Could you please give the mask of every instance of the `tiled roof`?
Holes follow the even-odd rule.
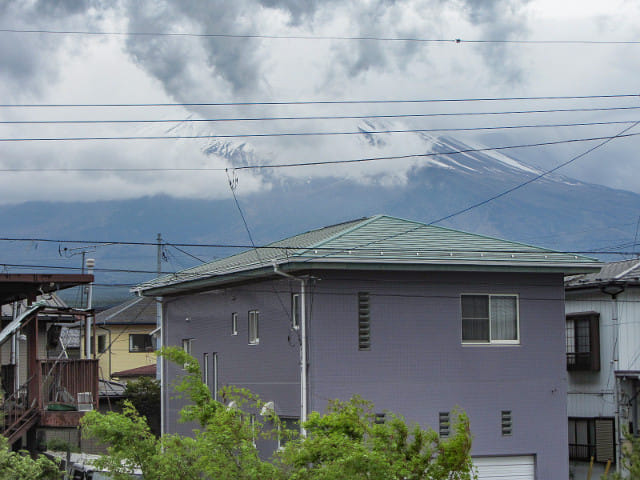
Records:
[[[570,288],[593,286],[610,283],[636,283],[640,284],[640,259],[633,259],[603,264],[599,272],[576,275],[572,275],[565,278],[565,287]]]
[[[260,248],[247,251],[173,274],[163,276],[137,286],[135,290],[143,291],[250,271],[268,267],[275,263],[303,269],[312,265],[340,264],[344,266],[362,264],[390,264],[401,265],[405,268],[413,266],[444,266],[516,267],[553,268],[566,273],[593,271],[599,267],[598,261],[587,257],[554,251],[523,244],[382,215],[378,215],[318,229],[287,238]]]
[[[101,325],[118,324],[156,324],[157,309],[155,299],[146,297],[136,297],[132,299],[96,314],[96,323]]]
[[[111,375],[114,377],[126,377],[149,376],[154,376],[155,378],[156,372],[156,367],[155,363],[150,365],[147,365],[126,370],[115,372]]]

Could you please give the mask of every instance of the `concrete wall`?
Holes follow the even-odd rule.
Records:
[[[374,402],[378,411],[389,410],[403,415],[410,421],[437,428],[438,413],[460,406],[469,414],[474,438],[473,455],[536,455],[538,478],[568,478],[564,297],[563,276],[554,274],[463,273],[441,272],[417,274],[350,272],[313,272],[317,278],[309,293],[309,340],[310,408],[322,411],[330,398],[347,399],[356,393]],[[192,338],[195,357],[201,359],[204,352],[219,352],[221,382],[245,386],[259,393],[266,400],[275,400],[278,414],[298,416],[299,400],[298,348],[289,326],[290,294],[298,285],[283,280],[237,287],[218,293],[210,293],[165,300],[164,317],[166,343],[180,345],[181,338]],[[460,296],[464,293],[519,294],[520,345],[480,346],[461,345]],[[360,290],[370,292],[372,345],[370,351],[358,351],[358,333],[357,294]],[[260,309],[260,345],[247,345],[247,312],[251,309]],[[176,426],[176,417],[180,402],[170,401],[168,411],[167,430],[187,432],[188,426]],[[511,410],[513,417],[513,435],[501,436],[501,410]],[[230,318],[233,311],[239,312],[239,336],[230,336]],[[167,371],[171,379],[180,371],[172,366]]]

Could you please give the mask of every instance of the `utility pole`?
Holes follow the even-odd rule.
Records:
[[[93,344],[92,339],[92,330],[93,314],[90,314],[85,317],[85,344],[86,358],[89,359],[92,357]],[[92,307],[93,282],[91,282],[88,288],[87,305],[86,309],[90,311]],[[90,275],[93,274],[93,269],[95,265],[95,260],[91,258],[86,260],[86,266]]]
[[[161,435],[165,434],[165,405],[166,407],[165,396],[164,374],[163,370],[164,366],[164,360],[162,356],[157,356],[157,367],[156,378],[160,381],[161,393],[160,403],[161,403],[160,425]],[[157,349],[160,349],[163,345],[162,312],[162,297],[156,297],[156,329],[158,333],[156,344]],[[157,233],[157,275],[160,276],[162,272],[162,238],[161,233]]]

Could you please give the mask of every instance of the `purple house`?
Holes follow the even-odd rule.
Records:
[[[565,355],[564,275],[598,270],[601,265],[592,259],[386,216],[374,216],[314,230],[256,249],[150,281],[136,288],[145,296],[163,297],[162,344],[181,346],[201,361],[204,378],[213,392],[223,385],[247,387],[272,403],[283,419],[304,419],[309,411],[323,411],[329,399],[360,395],[374,402],[379,412],[392,411],[448,436],[451,411],[457,406],[469,414],[474,441],[472,453],[481,479],[505,477],[523,479],[568,478],[567,413],[567,377]],[[172,399],[167,385],[180,369],[166,363],[163,367],[163,425],[166,432],[188,433],[189,426],[177,423],[179,400]]]

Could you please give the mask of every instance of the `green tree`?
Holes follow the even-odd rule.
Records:
[[[43,456],[39,456],[33,460],[27,453],[14,452],[10,450],[8,442],[3,436],[0,436],[0,479],[5,480],[54,480],[62,478],[62,473],[56,463]]]
[[[602,480],[640,479],[640,438],[631,434],[626,429],[623,433],[625,441],[621,447],[621,472],[615,472],[609,475],[602,476]]]
[[[244,390],[228,389],[223,394],[235,400],[239,408],[231,409],[213,399],[206,385],[202,383],[200,368],[196,360],[179,348],[166,348],[159,353],[180,365],[184,365],[185,373],[175,387],[178,396],[187,398],[191,402],[180,411],[180,420],[184,422],[195,422],[199,428],[195,429],[192,437],[177,435],[165,435],[158,439],[152,433],[144,418],[140,416],[130,401],[125,403],[123,412],[102,414],[95,411],[87,413],[83,419],[83,428],[87,434],[97,438],[108,446],[108,454],[98,461],[97,465],[112,472],[114,480],[123,480],[137,469],[142,471],[144,478],[159,480],[239,479],[243,480],[278,479],[280,474],[275,465],[260,459],[254,443],[255,435],[262,435],[262,423],[245,413],[243,409],[255,411],[263,406],[259,398]]]
[[[402,417],[388,413],[386,421],[379,422],[374,413],[373,404],[357,396],[346,402],[337,400],[329,402],[328,412],[324,415],[312,411],[304,425],[308,435],[287,443],[279,458],[283,470],[291,480],[329,480],[345,478],[353,479],[382,480],[404,479],[409,480],[472,479],[473,475],[470,455],[471,439],[468,419],[464,413],[459,412],[453,429],[455,433],[449,438],[442,440],[434,430],[424,430],[418,425],[409,427]]]
[[[201,378],[200,367],[195,359],[179,348],[165,348],[159,353],[184,368],[185,372],[174,387],[178,397],[190,400],[180,413],[180,421],[197,424],[192,436],[168,435],[156,438],[132,404],[127,402],[122,413],[87,412],[83,420],[84,431],[108,445],[108,453],[97,465],[111,471],[115,480],[123,480],[136,469],[141,469],[145,478],[160,480],[238,479],[243,480],[314,480],[355,479],[460,480],[472,478],[470,453],[471,437],[467,416],[459,412],[451,438],[442,440],[433,430],[423,430],[417,425],[409,427],[401,417],[390,414],[385,422],[377,424],[372,404],[356,396],[348,402],[330,401],[327,414],[312,413],[304,424],[308,436],[300,436],[294,431],[286,430],[276,415],[261,416],[264,404],[259,397],[244,389],[224,388],[220,393],[225,403],[215,401]],[[272,438],[276,435],[287,438],[286,446],[268,462],[260,458],[254,441],[261,437]],[[235,409],[224,405],[231,400],[236,404]]]
[[[156,436],[160,436],[160,417],[161,411],[160,398],[160,385],[159,381],[148,377],[141,377],[127,383],[124,393],[124,397],[134,406],[136,410],[141,416],[145,417],[152,431]]]

